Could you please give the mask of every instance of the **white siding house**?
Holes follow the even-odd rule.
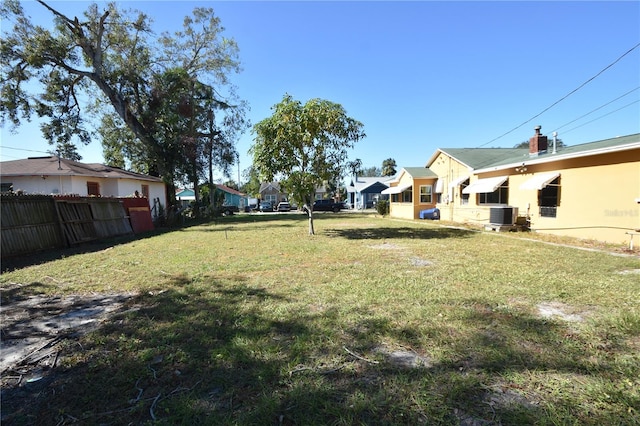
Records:
[[[167,205],[165,184],[160,178],[132,172],[96,163],[89,164],[63,159],[53,156],[48,157],[34,157],[18,160],[0,162],[0,179],[2,193],[11,190],[15,192],[21,191],[26,194],[65,195],[114,197],[126,197],[138,195],[148,198],[152,207],[157,199],[165,209]]]

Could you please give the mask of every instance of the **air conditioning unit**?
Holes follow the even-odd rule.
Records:
[[[518,214],[518,207],[505,206],[503,207],[494,207],[490,208],[490,224],[495,225],[511,225],[515,224]]]

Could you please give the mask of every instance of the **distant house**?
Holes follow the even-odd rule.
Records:
[[[266,201],[271,202],[273,205],[277,205],[281,201],[287,201],[288,197],[286,193],[281,192],[280,184],[276,182],[263,182],[260,187],[259,192],[261,201]]]
[[[289,194],[283,190],[278,182],[263,182],[261,185],[259,190],[260,200],[264,201],[268,201],[275,205],[282,201],[289,201]],[[327,198],[328,194],[327,187],[321,186],[316,188],[313,197],[314,200]]]
[[[513,218],[501,214],[506,211],[526,219],[532,230],[544,233],[603,241],[617,244],[629,240],[628,232],[640,229],[640,160],[640,134],[636,134],[554,149],[553,144],[537,127],[526,148],[474,148],[438,149],[427,161],[426,166],[437,178],[435,192],[441,219],[488,225],[505,221],[510,223]],[[405,211],[392,202],[390,215],[406,217]]]
[[[348,202],[352,208],[360,209],[365,208],[372,208],[377,201],[390,198],[386,195],[381,193],[389,187],[388,182],[394,178],[392,177],[363,177],[355,175],[357,176],[352,177],[346,188],[348,196]]]
[[[165,208],[167,204],[165,183],[160,178],[128,171],[96,163],[83,163],[51,156],[47,157],[32,157],[25,159],[0,162],[0,180],[2,192],[12,191],[16,192],[21,191],[26,194],[44,194],[110,197],[129,197],[137,195],[145,197],[149,200],[152,208],[159,202]]]
[[[196,200],[195,194],[194,190],[190,189],[176,189],[176,193],[175,198],[179,205],[184,208],[188,207],[190,204]]]
[[[235,206],[242,210],[247,203],[247,199],[246,195],[234,189],[221,184],[215,184],[215,192],[224,196],[223,205]],[[176,199],[182,207],[187,207],[191,202],[195,201],[195,192],[191,189],[178,189],[176,192]]]
[[[224,200],[223,204],[237,207],[242,211],[248,202],[247,195],[239,191],[221,184],[215,184],[216,192],[222,193],[224,196]]]

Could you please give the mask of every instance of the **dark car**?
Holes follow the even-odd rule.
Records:
[[[237,206],[233,205],[229,205],[223,204],[221,207],[222,214],[225,215],[231,215],[239,212],[239,208]]]
[[[333,201],[332,199],[321,199],[315,201],[312,207],[314,212],[319,211],[331,211],[336,213],[345,208],[342,203]]]
[[[273,206],[271,202],[267,201],[264,201],[260,203],[260,211],[265,212],[273,212]]]

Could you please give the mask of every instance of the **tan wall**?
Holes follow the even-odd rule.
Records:
[[[396,202],[392,202],[393,196],[394,195],[390,195],[390,217],[398,218],[403,219],[414,219],[414,208],[415,202],[410,203]],[[400,177],[400,179],[397,186],[413,185],[413,180],[411,176],[404,172]],[[415,188],[412,188],[413,192],[413,197],[415,197]]]
[[[459,186],[451,190],[450,184],[459,178],[465,176],[470,176],[471,174],[468,167],[447,155],[440,152],[430,166],[429,169],[438,175],[440,179],[443,179],[443,191],[441,195],[441,202],[436,205],[440,210],[441,219],[452,221],[455,214],[462,214],[461,218],[470,215],[476,217],[476,212],[465,212],[463,215],[460,209],[466,210],[467,206],[461,206]],[[466,219],[461,222],[470,221]]]
[[[432,190],[435,191],[436,179],[414,179],[409,175],[405,173],[400,178],[400,180],[397,186],[401,186],[412,185],[412,203],[396,202],[390,202],[390,216],[395,218],[410,219],[418,219],[420,211],[436,207],[437,194],[433,191],[432,194],[432,203],[420,203],[420,198],[419,189],[421,185],[432,185]],[[390,195],[390,200],[393,198]]]
[[[520,173],[514,169],[501,170],[474,176],[466,166],[445,154],[440,152],[428,167],[443,180],[443,190],[440,203],[436,205],[440,210],[441,219],[462,223],[488,224],[492,205],[477,205],[477,194],[470,194],[468,205],[461,204],[460,187],[450,190],[450,183],[463,176],[471,175],[470,184],[481,178],[509,175],[509,206],[518,207],[519,216],[530,216],[532,230],[539,232],[607,242],[617,244],[628,244],[629,236],[625,232],[640,229],[640,205],[635,200],[640,198],[640,149],[558,161],[551,163],[527,165],[527,172]],[[560,171],[560,204],[555,218],[539,217],[538,190],[521,190],[520,185],[538,174]],[[391,203],[391,217],[418,219],[420,211],[428,207],[418,205],[419,196],[417,189],[421,183],[415,181],[413,194],[414,200],[412,207],[407,203]],[[408,181],[404,178],[398,185],[407,185]]]
[[[629,237],[625,232],[640,228],[640,205],[634,200],[640,196],[640,150],[635,150],[545,164],[527,166],[527,171],[521,174],[513,170],[504,170],[481,175],[482,178],[509,174],[509,205],[519,208],[519,215],[529,215],[532,230],[544,233],[596,240],[617,244],[628,243]],[[520,185],[537,174],[560,171],[560,201],[555,218],[539,217],[538,190],[521,190]],[[454,216],[454,221],[488,222],[490,207],[481,207],[475,206],[476,197],[471,194],[469,207],[458,209]],[[486,210],[486,214],[477,214],[481,210]]]

